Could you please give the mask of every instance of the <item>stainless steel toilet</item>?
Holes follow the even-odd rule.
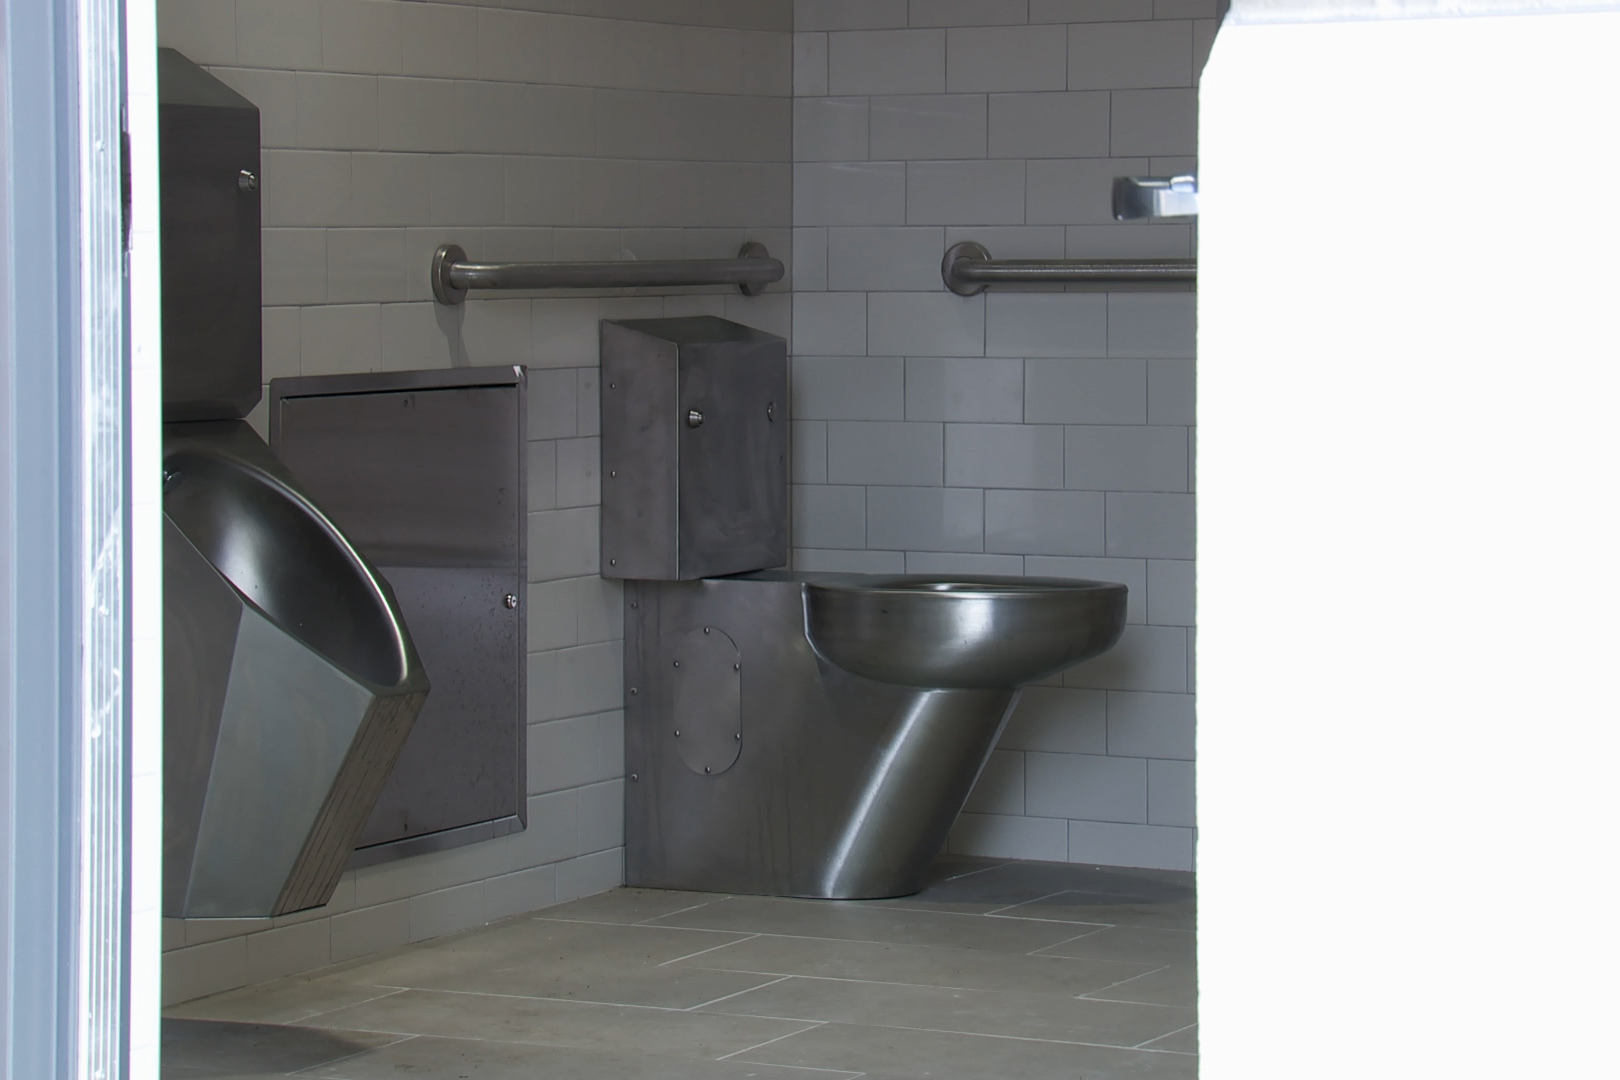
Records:
[[[388,584],[311,500],[244,419],[261,395],[258,115],[254,106],[172,50],[159,50],[164,322],[164,915],[171,917],[269,917],[324,904],[330,897],[427,693],[428,682]]]
[[[626,880],[629,885],[826,898],[876,898],[916,892],[1018,701],[1021,687],[1112,648],[1124,630],[1127,589],[1120,583],[1042,578],[886,576],[761,570],[787,562],[786,360],[783,340],[711,317],[603,323],[603,573],[626,579]]]

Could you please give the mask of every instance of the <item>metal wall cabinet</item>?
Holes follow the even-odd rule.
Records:
[[[271,445],[299,481],[391,583],[433,688],[360,841],[352,866],[473,842],[521,830],[526,824],[526,534],[526,376],[521,366],[281,379],[271,383]]]
[[[601,323],[601,444],[602,460],[601,573],[609,579],[687,580],[785,565],[788,560],[787,397],[786,342],[779,337],[710,315]]]

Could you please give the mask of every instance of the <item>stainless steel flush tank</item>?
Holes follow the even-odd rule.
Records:
[[[165,739],[163,913],[170,917],[269,917],[325,904],[333,891],[429,690],[427,679],[388,583],[303,490],[244,419],[261,394],[258,114],[250,103],[172,50],[159,50],[163,270]]]
[[[832,898],[886,897],[918,891],[1025,685],[1110,649],[1125,628],[1126,586],[1114,583],[1065,579],[836,575],[773,570],[787,562],[786,351],[783,339],[710,317],[602,324],[603,573],[628,580],[625,593],[626,883],[639,886]]]

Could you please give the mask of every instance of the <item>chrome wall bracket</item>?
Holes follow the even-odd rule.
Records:
[[[1192,219],[1198,216],[1198,192],[1196,176],[1188,174],[1169,177],[1116,177],[1112,190],[1112,208],[1115,219],[1121,221],[1145,219]]]
[[[653,288],[735,284],[743,295],[755,296],[786,275],[783,262],[770,256],[766,246],[753,240],[742,244],[735,259],[534,263],[530,262],[477,263],[469,261],[463,248],[453,244],[440,245],[431,260],[430,279],[435,298],[443,305],[460,305],[471,289],[533,290],[563,288]]]

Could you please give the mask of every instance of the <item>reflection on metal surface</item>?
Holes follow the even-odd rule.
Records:
[[[327,903],[428,691],[428,683],[388,585],[307,497],[244,421],[171,424],[165,432],[165,828],[164,913],[172,917],[269,917]]]
[[[1046,578],[985,577],[964,581],[918,576],[894,576],[806,584],[807,625],[811,643],[822,656],[847,671],[876,681],[923,687],[998,688],[1036,681],[1110,648],[1121,632],[1112,615],[1123,606],[1126,587],[1112,583]]]
[[[1072,283],[1116,284],[1196,282],[1196,259],[1111,259],[995,260],[983,245],[972,241],[964,241],[949,247],[942,261],[941,274],[947,288],[960,296],[975,296],[994,284],[1032,283],[1037,284]]]
[[[1112,190],[1112,208],[1115,219],[1122,221],[1144,219],[1189,219],[1198,217],[1198,192],[1196,175],[1179,175],[1170,177],[1116,177]]]
[[[889,578],[768,571],[692,582],[630,582],[626,588],[627,772],[627,884],[643,886],[832,898],[890,897],[916,891],[976,780],[1025,684],[1107,650],[1124,629],[1126,587],[1110,583],[1048,579]],[[693,721],[675,723],[685,658],[705,626],[738,642],[740,713],[748,733],[730,770],[697,773],[679,747]]]
[[[785,276],[784,263],[771,257],[763,243],[745,242],[734,259],[696,259],[655,261],[625,260],[602,262],[516,262],[472,263],[459,245],[447,244],[438,248],[431,262],[430,277],[435,297],[440,304],[455,305],[463,303],[470,289],[538,290],[560,288],[618,288],[735,285],[743,295],[754,296]]]

